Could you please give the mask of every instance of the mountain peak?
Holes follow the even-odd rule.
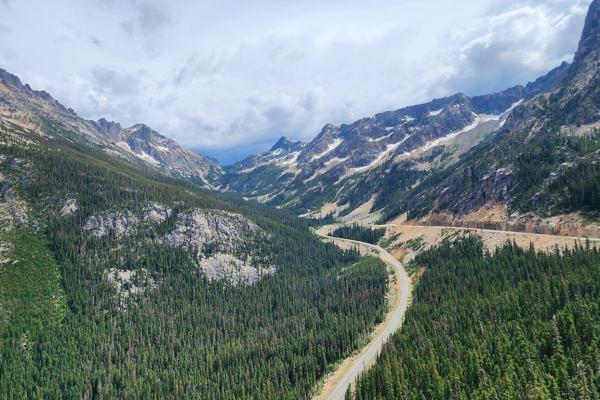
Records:
[[[597,67],[599,57],[598,56],[600,49],[600,31],[599,27],[600,17],[600,0],[593,0],[589,7],[578,49],[574,57],[573,63],[569,72],[569,76],[572,77],[592,67]]]
[[[21,87],[23,86],[19,77],[13,74],[12,74],[5,70],[0,68],[0,83],[11,86],[16,87]]]
[[[114,134],[118,134],[122,129],[120,124],[116,122],[112,121],[108,122],[105,118],[102,118],[98,120],[96,124],[102,129],[109,133]]]
[[[282,136],[276,143],[269,151],[274,151],[280,149],[285,151],[289,151],[297,142],[289,139],[285,136]]]

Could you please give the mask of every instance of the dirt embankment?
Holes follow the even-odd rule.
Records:
[[[554,236],[541,236],[537,234],[510,232],[495,232],[475,230],[477,228],[447,227],[430,227],[403,225],[392,226],[386,225],[387,230],[384,240],[388,241],[387,251],[400,261],[407,262],[413,259],[417,254],[438,244],[446,238],[453,238],[465,235],[476,234],[482,238],[484,249],[493,253],[498,247],[503,245],[508,241],[514,242],[522,248],[527,248],[532,244],[537,251],[553,251],[558,245],[558,249],[573,248],[578,241],[568,237]],[[578,245],[585,245],[584,241],[580,240]]]
[[[492,208],[484,208],[476,212],[463,216],[458,216],[449,212],[433,213],[421,219],[407,220],[404,214],[392,222],[394,224],[456,227],[495,230],[499,231],[531,233],[564,236],[600,238],[600,225],[596,222],[589,221],[579,213],[568,214],[545,218],[531,214],[514,214],[509,216],[504,206],[497,206]]]

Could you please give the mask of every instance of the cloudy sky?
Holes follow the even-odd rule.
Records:
[[[339,124],[459,92],[474,95],[498,91],[517,84],[525,84],[559,65],[563,60],[572,61],[590,0],[534,0],[530,1],[474,0],[451,2],[444,0],[306,0],[302,1],[234,0],[51,0],[0,0],[0,67],[18,75],[35,89],[48,91],[65,106],[74,108],[80,116],[91,119],[107,118],[128,126],[141,122],[197,152],[218,158],[222,163],[230,163],[252,153],[267,151],[280,136],[310,141],[326,123]]]

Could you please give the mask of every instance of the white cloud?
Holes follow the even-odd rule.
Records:
[[[523,0],[467,0],[462,2],[375,0],[369,3],[353,0],[282,2],[225,0],[162,2],[155,0],[103,1],[99,2],[22,0],[0,5],[0,66],[19,74],[36,89],[45,90],[86,118],[109,117],[127,126],[141,121],[184,145],[228,161],[255,151],[267,150],[281,134],[306,141],[315,137],[325,123],[351,123],[356,119],[462,91],[470,95],[500,90],[538,77],[574,54],[590,0]]]

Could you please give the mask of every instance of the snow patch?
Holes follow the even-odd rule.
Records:
[[[137,155],[141,158],[147,160],[153,163],[159,164],[159,162],[151,156],[146,153],[143,150],[141,155]]]
[[[499,115],[492,115],[482,114],[480,117],[484,120],[481,122],[484,122],[492,120],[498,121],[504,116],[505,116],[522,103],[523,103],[524,99],[522,99],[512,104],[511,107]],[[500,122],[499,127],[502,127],[506,122],[506,120],[504,120]]]
[[[492,121],[499,121],[499,120],[501,117],[501,115],[495,115],[481,114],[480,117],[482,118],[482,122]]]
[[[395,127],[386,127],[384,128],[388,131],[391,131],[395,129]]]
[[[505,114],[511,111],[515,108],[522,103],[523,103],[524,99],[524,98],[512,104],[510,108],[503,113]]]
[[[327,166],[331,163],[335,161],[339,162],[337,163],[342,163],[346,161],[348,158],[349,157],[341,158],[335,157],[324,164]]]
[[[279,148],[271,152],[273,156],[274,155],[276,156],[282,153],[283,149]]]
[[[443,108],[435,111],[430,111],[429,115],[430,117],[439,115],[443,110]]]
[[[394,134],[394,132],[391,133],[385,136],[375,139],[369,138],[369,142],[377,142],[387,138]]]
[[[405,116],[400,120],[407,122],[411,122],[415,120],[415,118],[409,116]]]
[[[297,159],[301,152],[299,151],[291,153],[292,157],[290,160],[282,162],[283,165],[289,165],[295,163],[296,163]]]
[[[353,168],[353,170],[359,172],[365,170],[374,166],[375,165],[390,153],[394,150],[401,144],[405,141],[411,136],[407,135],[406,137],[399,142],[398,142],[394,144],[388,144],[386,150],[380,153],[376,159],[368,165],[363,167]]]
[[[157,146],[157,149],[163,151],[169,151],[169,149],[167,147]]]
[[[322,153],[318,155],[314,156],[313,156],[312,160],[319,159],[321,158],[339,146],[343,141],[342,139],[335,139],[334,142],[328,145],[328,149],[326,150]]]
[[[435,140],[431,142],[427,142],[425,146],[422,147],[422,150],[425,151],[451,139],[462,133],[464,133],[473,129],[480,125],[483,121],[481,117],[477,116],[476,120],[472,124],[467,126],[459,131],[453,132],[441,138]]]

